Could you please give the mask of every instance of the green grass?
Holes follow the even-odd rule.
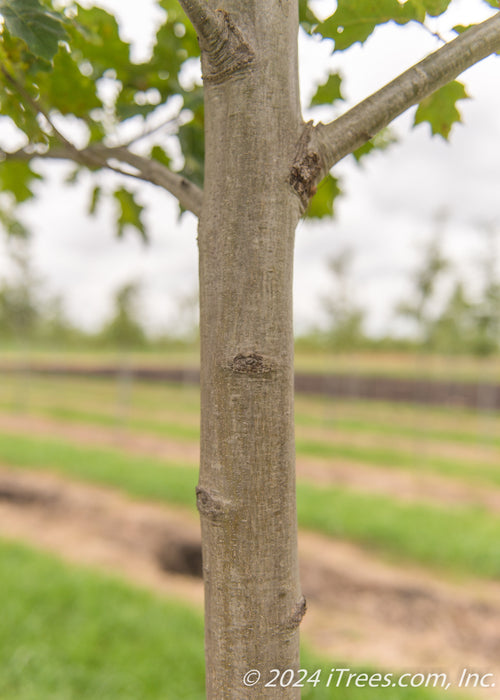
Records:
[[[64,347],[62,351],[56,348],[49,349],[14,345],[10,347],[4,344],[0,347],[0,362],[2,366],[19,366],[28,363],[44,366],[74,365],[80,367],[120,366],[169,367],[195,368],[199,366],[199,351],[196,347],[166,348],[160,351],[147,349],[141,350],[125,351],[118,349],[108,349],[90,350],[86,348],[81,349]]]
[[[484,445],[500,447],[500,420],[492,415],[484,415],[463,409],[412,406],[408,404],[389,404],[381,402],[373,402],[368,405],[364,402],[351,400],[330,400],[330,408],[335,410],[335,416],[312,414],[303,410],[300,399],[296,400],[299,409],[296,413],[295,422],[297,426],[303,428],[320,428],[345,431],[355,434],[368,434],[374,436],[393,436],[434,442],[443,441],[471,445]],[[455,427],[435,427],[435,421],[442,421],[443,416],[450,419],[449,423]],[[410,415],[408,422],[402,422],[405,413]],[[364,412],[371,414],[369,419],[363,417]],[[456,423],[465,425],[462,430],[457,427]],[[379,415],[385,408],[386,414]],[[468,426],[463,419],[469,419]],[[358,418],[355,413],[361,414]]]
[[[335,460],[344,459],[361,462],[369,466],[378,466],[413,471],[422,471],[440,474],[471,481],[479,481],[487,484],[500,485],[500,471],[493,465],[479,461],[473,461],[469,459],[449,458],[441,456],[406,451],[402,449],[394,449],[382,446],[366,446],[297,437],[296,442],[297,454],[306,457],[317,457]],[[156,421],[145,419],[130,418],[126,422],[127,428],[183,442],[190,442],[194,443],[199,441],[199,427],[179,422]],[[37,410],[36,414],[71,422],[91,424],[112,428],[117,426],[117,418],[111,415],[61,407]],[[389,430],[384,434],[391,435]]]
[[[198,426],[187,425],[181,422],[161,422],[148,419],[141,419],[130,417],[123,420],[127,428],[135,430],[147,432],[157,435],[181,441],[195,442],[199,442],[200,432]],[[117,427],[120,423],[120,419],[112,415],[67,408],[68,407],[55,407],[51,409],[38,411],[38,415],[44,415],[53,418],[62,419],[71,422],[80,422],[108,427]]]
[[[75,446],[70,443],[42,438],[23,437],[0,434],[0,461],[14,467],[37,469],[56,472],[62,475],[120,489],[136,497],[192,506],[195,501],[195,488],[197,481],[197,471],[194,465],[184,465],[162,461],[158,459],[128,455],[117,450]]]
[[[342,488],[321,488],[299,482],[297,492],[298,521],[302,527],[318,531],[334,537],[358,542],[371,551],[388,555],[392,558],[411,560],[442,570],[494,578],[500,578],[500,519],[479,508],[464,508],[447,509],[420,503],[402,503],[385,496],[362,494]]]
[[[472,507],[448,508],[416,503],[402,503],[388,497],[358,493],[347,489],[315,487],[307,483],[298,483],[298,514],[300,526],[353,541],[404,561],[416,561],[438,569],[489,577],[500,577],[500,519],[487,511]],[[0,435],[0,461],[13,467],[36,468],[55,471],[68,476],[119,488],[133,496],[194,507],[194,490],[197,479],[196,468],[128,455],[110,449],[82,448],[54,440],[4,435]]]
[[[2,615],[0,619],[0,697],[4,700],[204,700],[203,630],[201,615],[178,601],[160,599],[145,591],[93,571],[67,565],[55,558],[13,543],[0,540],[0,579],[2,583]],[[422,689],[388,688],[383,689],[383,696],[389,700],[428,700],[445,696]],[[349,668],[349,664],[327,663],[305,651],[300,664],[311,672],[321,667],[323,679],[327,679],[331,668]],[[339,697],[339,688],[325,689],[326,681],[316,688],[307,685],[303,692],[303,699],[322,700]],[[380,691],[352,686],[342,689],[342,700],[362,700],[377,697]]]
[[[203,634],[201,615],[178,603],[155,599],[153,595],[141,590],[135,590],[118,581],[64,565],[54,558],[13,544],[0,543],[0,577],[2,584],[2,610],[0,626],[0,698],[7,700],[159,700],[203,699],[204,695]]]
[[[175,405],[176,414],[198,415],[200,406],[199,387],[195,385],[161,382],[146,382],[133,379],[124,380],[119,377],[112,378],[55,376],[51,377],[33,374],[6,374],[1,374],[2,386],[1,405],[7,409],[19,406],[32,410],[62,408],[75,409],[75,400],[79,409],[108,414],[115,418],[122,412],[129,413],[142,412],[149,417],[152,411],[162,411]]]
[[[341,458],[361,462],[370,467],[370,465],[400,469],[417,472],[430,472],[472,481],[479,481],[487,484],[500,485],[500,469],[494,465],[457,458],[453,459],[429,454],[422,455],[421,451],[417,454],[381,446],[366,446],[343,444],[337,444],[316,440],[308,440],[297,438],[296,443],[297,455],[337,459]]]

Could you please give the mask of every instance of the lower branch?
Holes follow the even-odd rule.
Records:
[[[132,176],[159,186],[171,193],[177,198],[181,206],[200,217],[203,200],[203,192],[199,187],[183,176],[172,171],[157,161],[136,154],[123,147],[111,148],[96,146],[85,149],[92,157],[96,156],[104,161],[104,166],[126,175]],[[113,160],[130,166],[138,172],[128,172],[112,166]]]
[[[201,47],[209,51],[218,42],[219,38],[225,31],[224,21],[222,15],[216,11],[213,11],[205,0],[179,0],[179,2],[196,31]]]
[[[0,160],[15,160],[30,161],[37,158],[67,160],[95,169],[105,168],[117,173],[152,183],[164,189],[175,196],[183,208],[199,216],[201,212],[203,200],[203,193],[201,189],[182,175],[173,172],[165,166],[156,161],[134,153],[123,147],[107,147],[100,144],[95,144],[83,149],[78,149],[61,145],[45,151],[29,150],[25,148],[14,152],[0,151]]]

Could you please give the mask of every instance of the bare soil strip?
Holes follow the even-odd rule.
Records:
[[[192,515],[174,507],[167,509],[149,503],[133,501],[111,490],[70,481],[52,474],[24,471],[12,471],[0,466],[0,533],[4,536],[19,538],[56,553],[77,564],[95,565],[124,576],[146,587],[202,605],[203,597],[199,576],[201,570],[200,527]]]
[[[297,478],[313,481],[323,485],[342,486],[370,493],[385,494],[401,500],[426,502],[437,505],[459,506],[480,506],[496,513],[500,512],[500,489],[470,484],[450,478],[428,473],[370,466],[363,463],[345,459],[329,460],[317,458],[298,458],[297,463]],[[69,423],[44,417],[22,414],[0,414],[0,430],[19,435],[26,434],[72,441],[78,444],[117,449],[133,454],[197,465],[199,461],[199,448],[197,444],[173,440],[135,431],[84,424]]]
[[[311,427],[304,428],[297,426],[297,435],[307,440],[318,440],[325,442],[348,444],[365,448],[384,448],[413,454],[416,463],[423,460],[427,455],[440,457],[449,459],[468,460],[472,462],[480,462],[490,466],[497,467],[500,461],[500,449],[492,446],[481,444],[479,437],[476,444],[463,444],[446,440],[434,440],[426,442],[425,437],[376,434],[359,431],[348,431],[337,428]],[[390,419],[387,424],[391,424]]]
[[[301,533],[299,540],[303,589],[308,601],[308,612],[303,623],[304,638],[323,656],[346,661],[351,664],[368,664],[377,671],[448,672],[451,680],[458,678],[463,668],[494,674],[500,682],[500,585],[494,582],[445,580],[417,567],[403,568],[378,561],[375,556],[356,546],[309,533]],[[159,593],[175,596],[202,607],[202,594],[199,526],[195,516],[182,510],[133,501],[113,491],[72,482],[53,475],[0,468],[0,534],[53,552],[74,563],[94,566]],[[495,689],[480,692],[482,697],[499,698],[500,685]]]

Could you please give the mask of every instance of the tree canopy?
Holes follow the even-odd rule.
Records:
[[[34,196],[34,184],[43,178],[43,170],[37,170],[37,159],[63,159],[76,164],[67,184],[77,182],[81,168],[96,173],[104,169],[124,174],[123,182],[103,187],[98,177],[89,194],[89,212],[94,213],[105,196],[112,197],[117,213],[116,230],[119,237],[130,226],[147,238],[142,208],[131,179],[137,178],[162,186],[178,198],[182,212],[185,208],[200,214],[204,171],[203,86],[185,78],[187,66],[199,57],[199,47],[195,30],[177,0],[157,0],[164,15],[149,59],[135,62],[129,44],[121,38],[117,18],[98,6],[84,6],[70,0],[0,0],[0,11],[3,21],[0,45],[0,106],[2,119],[17,129],[16,148],[0,150],[0,220],[10,234],[25,232],[14,210]],[[344,52],[357,43],[363,44],[378,26],[391,22],[399,24],[417,23],[429,32],[428,20],[444,13],[453,0],[385,0],[375,3],[370,0],[339,0],[335,12],[324,20],[317,17],[306,0],[300,0],[300,21],[303,32],[330,41],[332,52]],[[422,100],[415,113],[414,123],[428,122],[432,132],[447,139],[454,123],[460,120],[459,101],[468,98],[464,85],[455,79]],[[337,179],[327,170],[325,180],[309,201],[305,213],[312,218],[330,215],[340,188]],[[309,103],[312,108],[342,100],[342,75],[333,71],[318,88]],[[392,140],[385,130],[374,125],[373,138],[365,138],[353,155],[358,161],[374,149],[385,148]],[[165,134],[175,135],[183,158],[178,158],[165,146]],[[482,0],[493,9],[497,7],[496,0]],[[453,29],[458,35],[467,28],[461,24]]]

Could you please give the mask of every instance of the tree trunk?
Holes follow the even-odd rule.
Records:
[[[207,694],[208,699],[259,697],[299,698],[299,689],[265,688],[271,669],[299,668],[298,628],[305,609],[298,578],[294,452],[292,286],[294,232],[300,215],[300,202],[288,182],[301,127],[296,57],[298,24],[296,0],[226,0],[223,14],[228,52],[201,42],[205,93],[206,166],[204,200],[199,229],[201,357],[201,466],[197,500],[202,522],[203,564],[205,585]],[[253,668],[261,673],[261,681],[251,688],[244,684],[244,674]]]

